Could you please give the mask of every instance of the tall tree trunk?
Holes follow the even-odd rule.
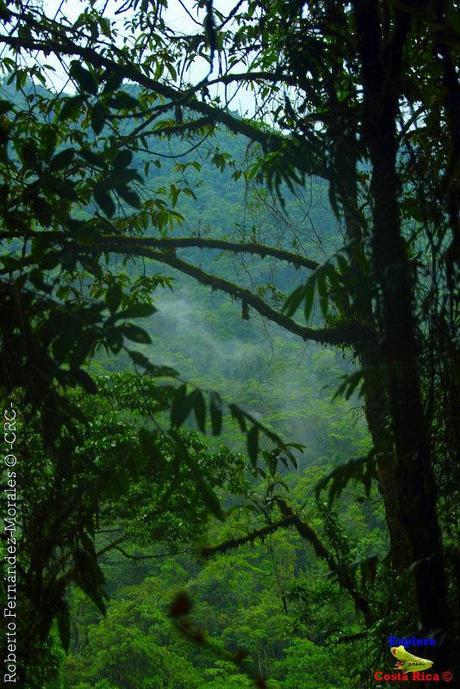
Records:
[[[372,295],[362,284],[364,251],[363,222],[359,209],[358,174],[358,147],[356,133],[352,124],[353,119],[347,110],[343,118],[339,116],[331,122],[328,133],[333,143],[334,193],[342,208],[347,243],[349,247],[350,268],[357,287],[353,294],[353,318],[359,322],[371,325],[375,322],[372,305]],[[399,499],[398,480],[392,468],[393,449],[388,430],[388,400],[386,392],[382,386],[372,385],[364,389],[364,409],[374,448],[378,454],[377,467],[378,486],[382,497],[389,534],[391,564],[397,572],[404,572],[412,562],[408,538],[399,521],[398,507]],[[377,369],[381,361],[377,342],[362,342],[354,347],[355,354],[364,369]],[[331,83],[329,91],[329,107],[336,112],[341,111],[335,90],[335,85]],[[343,15],[344,9],[342,4],[337,10]]]
[[[396,121],[402,53],[410,27],[410,14],[398,9],[390,44],[383,45],[379,20],[379,10],[377,0],[354,0],[357,37],[361,62],[364,102],[363,131],[372,166],[372,193],[373,209],[372,245],[373,271],[380,290],[381,308],[380,324],[382,335],[380,354],[386,369],[388,397],[395,454],[393,470],[398,486],[398,517],[409,543],[411,560],[417,563],[414,569],[417,600],[422,626],[433,632],[447,631],[450,627],[446,582],[443,564],[441,535],[436,510],[436,495],[432,469],[430,440],[423,408],[417,358],[417,331],[413,308],[413,286],[410,263],[402,233],[398,200],[400,188],[396,167],[397,142],[396,137]]]
[[[398,511],[399,498],[398,479],[392,467],[394,456],[393,449],[388,431],[388,399],[385,389],[377,385],[368,385],[364,391],[364,409],[374,448],[377,453],[377,478],[384,505],[385,517],[389,532],[390,555],[393,568],[398,572],[404,571],[412,562],[409,543],[406,532],[401,526]],[[354,247],[351,252],[351,269],[359,277],[362,263],[360,255],[363,244],[362,232],[356,218],[358,206],[357,198],[356,161],[352,166],[346,165],[341,176],[344,188],[343,193],[348,202],[355,198],[354,210],[350,208],[344,210],[344,215],[348,242],[352,243]],[[366,343],[355,345],[355,352],[363,368],[368,370],[377,369],[381,361],[377,343]],[[372,323],[374,319],[370,294],[366,290],[362,290],[363,294],[355,300],[353,317],[360,322]],[[339,163],[338,170],[342,167]]]

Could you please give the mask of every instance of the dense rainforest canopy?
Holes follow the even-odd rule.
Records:
[[[376,672],[391,669],[389,636],[427,639],[434,671],[460,678],[460,574],[459,525],[460,453],[459,270],[460,251],[460,5],[452,0],[246,1],[84,0],[80,3],[0,0],[0,202],[1,382],[5,429],[2,506],[5,524],[2,540],[4,584],[2,647],[7,682],[33,689],[343,689],[379,686]]]

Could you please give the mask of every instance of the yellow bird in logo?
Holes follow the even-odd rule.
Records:
[[[395,668],[401,670],[404,672],[420,672],[431,668],[433,664],[433,661],[415,656],[407,651],[402,644],[396,647],[392,647],[391,650],[392,655],[396,657],[398,661]]]

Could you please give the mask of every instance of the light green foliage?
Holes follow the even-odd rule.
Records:
[[[217,659],[208,650],[180,638],[168,618],[167,609],[177,590],[186,588],[194,602],[192,617],[214,644],[228,650],[245,649],[254,667],[270,679],[269,689],[314,689],[320,680],[330,689],[354,687],[353,673],[356,666],[367,666],[366,649],[337,643],[342,635],[352,634],[359,630],[353,606],[304,542],[292,530],[282,530],[254,546],[246,546],[198,565],[192,555],[161,556],[161,550],[157,550],[158,559],[120,564],[121,556],[115,552],[104,557],[104,570],[109,576],[109,586],[113,597],[106,619],[92,622],[84,621],[81,628],[87,630],[86,643],[72,648],[63,671],[64,689],[76,689],[78,682],[106,678],[114,682],[117,689],[131,688],[131,676],[140,682],[146,679],[168,689],[186,689],[197,686],[201,689],[248,689],[254,685],[229,662]],[[222,524],[214,523],[209,534],[211,541],[220,541],[250,529],[244,512],[236,512]],[[342,523],[348,524],[352,515],[358,519],[354,527],[354,541],[360,546],[366,528],[363,522],[367,511],[373,513],[371,505],[363,506],[351,499],[340,510]],[[309,511],[312,523],[323,538],[339,538],[316,509],[312,493]],[[304,470],[301,480],[312,491],[318,469]],[[383,545],[380,541],[373,546],[380,553]],[[341,535],[345,548],[349,548],[348,539]],[[161,668],[161,680],[153,666]],[[141,665],[145,675],[135,674]],[[358,554],[346,551],[350,559]],[[73,606],[79,601],[73,593]],[[119,672],[118,684],[113,678]]]
[[[346,689],[349,685],[349,675],[352,664],[350,654],[343,648],[328,649],[317,645],[305,639],[294,639],[286,650],[286,654],[284,659],[276,663],[275,671],[282,673],[288,678],[282,683],[283,689],[317,689],[319,683],[323,689]]]

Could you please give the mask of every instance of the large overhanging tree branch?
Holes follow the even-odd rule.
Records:
[[[319,329],[302,326],[292,319],[276,310],[257,295],[249,290],[218,276],[213,275],[190,263],[176,256],[174,249],[184,247],[217,248],[230,251],[255,253],[262,256],[271,255],[290,262],[297,266],[307,267],[313,269],[319,266],[316,262],[275,248],[254,243],[241,243],[199,238],[158,239],[154,238],[110,237],[100,236],[91,241],[91,249],[99,251],[148,258],[169,266],[193,278],[202,284],[225,293],[241,301],[245,310],[249,306],[264,317],[303,339],[325,344],[349,346],[372,339],[372,333],[368,328],[357,322],[349,321],[339,326]],[[37,237],[49,239],[53,242],[64,243],[70,238],[75,242],[75,238],[60,232],[38,232]],[[11,232],[0,233],[0,237],[12,237]],[[152,247],[169,249],[169,251],[154,251]]]
[[[169,250],[184,248],[216,249],[236,253],[245,253],[257,255],[263,257],[270,256],[292,264],[297,268],[302,267],[315,270],[320,264],[312,259],[275,247],[254,242],[236,242],[228,240],[199,237],[155,238],[151,237],[122,237],[123,244],[132,248],[141,247],[151,247]],[[34,238],[34,236],[62,243],[67,240],[74,239],[72,235],[57,231],[43,231],[34,235],[27,232],[0,232],[0,239],[11,239],[17,237]],[[99,235],[99,239],[105,242],[120,242],[120,236]]]
[[[193,278],[202,284],[225,293],[241,301],[245,311],[249,306],[264,317],[303,339],[325,344],[349,346],[370,341],[374,336],[369,328],[355,321],[348,321],[336,327],[318,329],[302,326],[292,319],[276,310],[251,291],[218,276],[213,275],[175,255],[175,248],[195,247],[228,250],[236,253],[245,252],[263,256],[270,255],[289,262],[297,267],[301,266],[313,269],[318,268],[318,263],[314,261],[283,250],[255,243],[232,242],[202,238],[181,238],[173,239],[141,238],[110,236],[100,236],[91,240],[91,248],[97,251],[148,258],[169,266]],[[37,233],[37,237],[62,244],[66,243],[69,239],[75,242],[75,237],[62,232],[46,231]],[[19,235],[9,232],[1,232],[0,238],[9,238]],[[166,251],[154,251],[152,247],[166,249]],[[33,234],[26,232],[25,237],[32,238]]]
[[[292,319],[275,310],[259,297],[250,291],[222,278],[210,274],[171,253],[155,251],[147,247],[142,248],[141,241],[139,246],[133,247],[129,241],[118,237],[116,241],[95,240],[94,247],[102,251],[120,253],[149,258],[176,269],[201,283],[214,289],[224,292],[232,297],[240,300],[245,308],[250,306],[261,315],[292,333],[304,339],[324,344],[339,345],[352,345],[359,341],[368,339],[372,336],[368,328],[356,322],[350,322],[338,327],[315,329],[299,325]]]

